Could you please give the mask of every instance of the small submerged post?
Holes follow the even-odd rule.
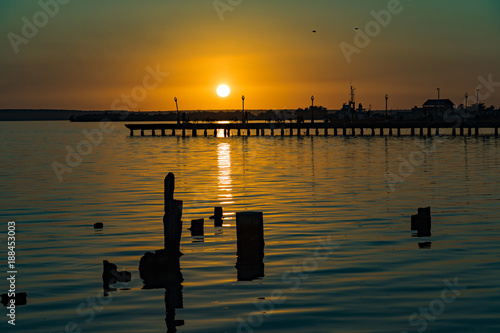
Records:
[[[418,213],[411,216],[411,230],[417,231],[417,237],[426,237],[431,236],[431,210],[429,206],[425,208],[418,208]]]
[[[221,207],[214,207],[214,214],[211,218],[215,219],[214,220],[214,227],[222,227],[223,223],[223,208]]]
[[[200,219],[195,219],[191,220],[191,226],[189,229],[191,232],[191,236],[204,236],[204,219],[202,218]]]

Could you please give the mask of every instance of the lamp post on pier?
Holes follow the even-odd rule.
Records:
[[[177,123],[179,126],[180,122],[180,118],[178,106],[177,99],[177,97],[174,97],[175,105],[176,103],[177,119]]]
[[[246,96],[242,95],[242,110],[243,118],[242,123],[246,123],[246,116],[244,106],[245,97]]]
[[[314,98],[315,100],[314,96],[311,96],[311,123],[314,123]]]
[[[388,101],[389,97],[387,93],[385,96],[386,103],[385,112],[385,118],[387,121],[388,117]]]

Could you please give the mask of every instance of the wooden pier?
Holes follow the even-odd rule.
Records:
[[[320,123],[213,123],[185,123],[181,124],[151,123],[138,123],[125,125],[130,131],[130,136],[189,136],[195,137],[200,136],[222,136],[226,137],[233,136],[349,136],[430,136],[436,135],[467,136],[479,136],[482,129],[490,130],[488,134],[497,137],[500,126],[500,121],[473,121],[463,122],[459,124],[448,122],[403,121],[383,122],[355,121],[356,122]]]

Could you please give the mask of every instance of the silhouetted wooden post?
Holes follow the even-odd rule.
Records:
[[[241,136],[241,129],[239,128],[238,127],[237,134],[238,137]]]
[[[460,136],[463,136],[464,134],[464,128],[462,125],[460,128]]]
[[[207,129],[205,129],[204,132],[204,137],[207,137],[208,136]]]
[[[436,136],[440,134],[440,131],[438,127],[436,127]]]
[[[343,136],[347,136],[347,130],[344,126],[343,129]]]
[[[380,129],[380,136],[384,136],[384,129],[382,126]]]
[[[415,129],[413,126],[411,129],[411,136],[415,136]]]
[[[221,207],[214,207],[214,214],[211,218],[215,219],[214,220],[214,227],[222,227],[223,223],[223,208]]]
[[[417,237],[422,237],[431,236],[431,210],[429,206],[425,208],[418,208],[418,212],[417,215],[411,215],[411,230],[417,230]]]
[[[144,136],[144,131],[145,130],[141,129],[141,136]]]
[[[285,135],[285,131],[283,126],[281,129],[281,136],[283,137]]]
[[[391,126],[389,129],[389,136],[393,136],[393,130]]]
[[[134,136],[134,132],[131,128],[130,130],[130,136],[133,137]]]
[[[354,127],[352,127],[351,135],[354,136],[356,135],[356,128]]]
[[[338,132],[337,127],[334,127],[334,136],[337,136],[338,134]]]
[[[327,137],[328,135],[329,128],[327,127],[325,127],[324,132],[324,136]]]
[[[455,138],[456,134],[456,129],[454,126],[452,129],[452,136],[454,136]]]
[[[423,137],[424,135],[424,130],[422,126],[420,129],[420,136]]]
[[[191,220],[191,226],[189,229],[191,232],[191,236],[204,236],[204,219],[202,218],[200,219],[195,219]]]
[[[172,129],[172,131],[171,135],[174,136],[176,135],[175,130],[176,129]]]
[[[364,129],[362,126],[360,129],[360,135],[363,136],[364,134]]]
[[[249,127],[247,130],[247,136],[250,136],[251,135],[251,131]]]
[[[163,127],[161,130],[161,136],[165,136],[166,135],[165,130]]]
[[[192,130],[192,135],[193,137],[197,137],[197,131],[194,127]]]
[[[477,126],[475,129],[475,135],[476,137],[479,136],[479,129]]]
[[[167,254],[171,255],[176,254],[180,254],[180,241],[182,229],[182,223],[181,219],[183,202],[178,200],[174,200],[173,196],[175,187],[175,178],[173,173],[168,173],[164,181],[164,194],[165,208],[164,206],[165,214],[163,219],[164,229],[164,233],[165,249],[167,250]]]
[[[264,263],[263,265],[264,249],[263,214],[262,212],[240,212],[236,214],[237,251],[237,255],[238,257],[236,265],[238,272],[238,281],[247,281],[264,276]]]
[[[498,137],[499,132],[497,127],[495,127],[495,133],[494,131],[495,135],[494,133],[495,137]]]
[[[214,137],[217,137],[217,128],[214,128]]]
[[[470,126],[468,129],[468,136],[472,136],[472,129]]]
[[[427,135],[430,136],[432,135],[432,131],[431,127],[428,127],[427,130]]]
[[[186,132],[184,127],[182,130],[182,137],[185,137],[186,136]]]
[[[274,128],[271,128],[270,131],[271,131],[270,135],[273,136],[274,136]]]
[[[155,131],[156,130],[152,129],[152,134],[153,138],[155,135]]]
[[[376,135],[376,132],[374,127],[371,128],[372,132],[371,135],[374,136]]]
[[[397,136],[401,136],[401,129],[399,126],[397,129]]]
[[[310,129],[308,126],[306,129],[306,136],[310,136]]]

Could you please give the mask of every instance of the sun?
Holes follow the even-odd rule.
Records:
[[[217,94],[221,97],[227,97],[230,93],[230,89],[227,85],[223,84],[221,85],[219,85],[217,89]]]

